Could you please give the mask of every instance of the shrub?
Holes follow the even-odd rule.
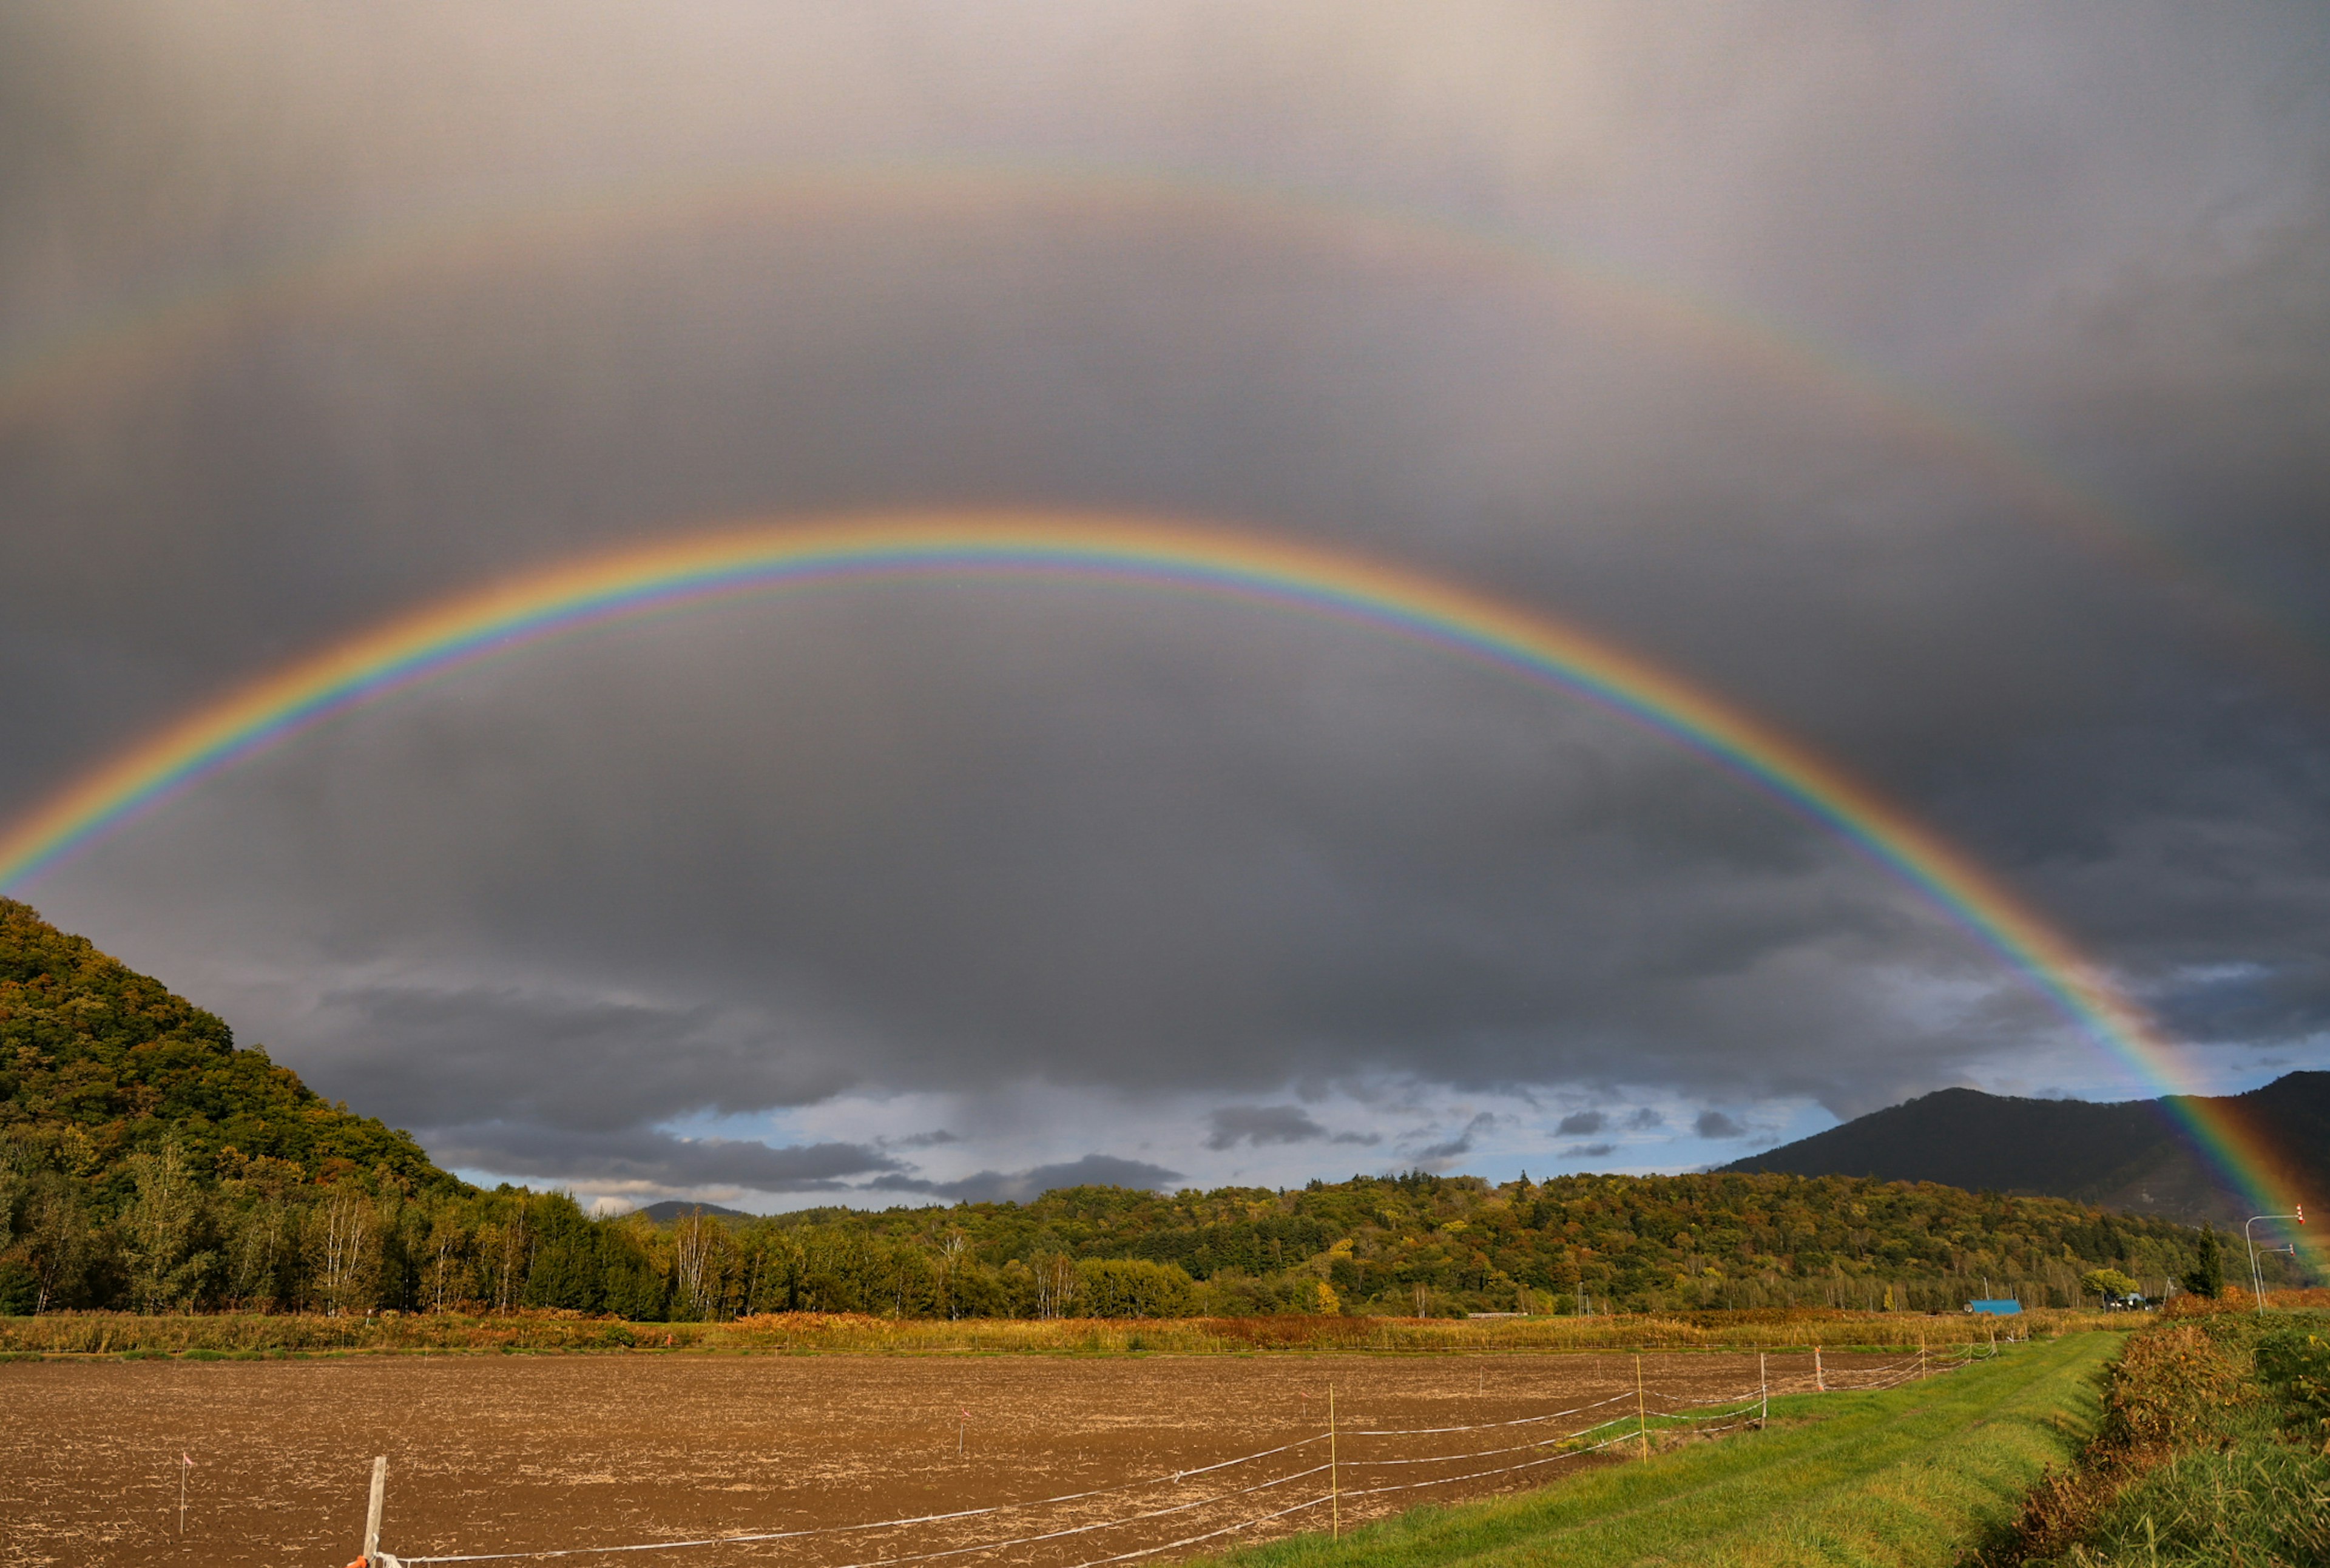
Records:
[[[2249,1397],[2244,1370],[2236,1359],[2197,1323],[2167,1323],[2130,1339],[2107,1396],[2103,1441],[2113,1446],[2132,1449],[2171,1447],[2196,1441],[2213,1428],[2221,1415]]]
[[[1179,1266],[1136,1259],[1084,1259],[1076,1265],[1078,1309],[1088,1316],[1103,1317],[1172,1317],[1190,1316],[1194,1309],[1196,1288],[1190,1276]]]

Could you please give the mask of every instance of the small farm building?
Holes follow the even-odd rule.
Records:
[[[2006,1298],[2003,1299],[1980,1299],[1970,1301],[1965,1309],[1970,1313],[2010,1316],[2020,1315],[2022,1309],[2018,1299]]]

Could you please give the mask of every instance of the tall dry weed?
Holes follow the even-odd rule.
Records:
[[[2101,1441],[2105,1446],[2132,1452],[2191,1445],[2216,1428],[2224,1413],[2254,1397],[2248,1356],[2221,1345],[2197,1324],[2172,1321],[2130,1339],[2106,1395]]]

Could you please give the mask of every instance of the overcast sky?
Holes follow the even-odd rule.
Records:
[[[2159,1012],[2202,1084],[2242,1088],[2330,1056],[2330,41],[2318,5],[13,5],[0,24],[0,818],[16,815],[180,712],[383,617],[491,577],[744,517],[962,504],[1188,517],[1384,556],[1589,626],[1814,745],[1957,841]],[[1024,1194],[1066,1181],[1286,1183],[1371,1170],[1691,1169],[1947,1084],[2108,1098],[2146,1093],[1976,938],[1851,846],[1689,750],[1580,700],[1356,629],[1113,587],[878,584],[742,601],[542,645],[341,717],[218,777],[14,893],[225,1017],[326,1093],[411,1129],[448,1164],[615,1199],[689,1193],[755,1207]]]

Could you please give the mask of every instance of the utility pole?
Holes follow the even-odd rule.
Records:
[[[2306,1223],[2301,1203],[2293,1214],[2260,1215],[2251,1216],[2244,1224],[2244,1236],[2249,1257],[2257,1312],[2261,1315],[2265,1308],[2260,1266],[2251,1228],[2261,1220],[2269,1221],[2292,1221],[2302,1227]]]

